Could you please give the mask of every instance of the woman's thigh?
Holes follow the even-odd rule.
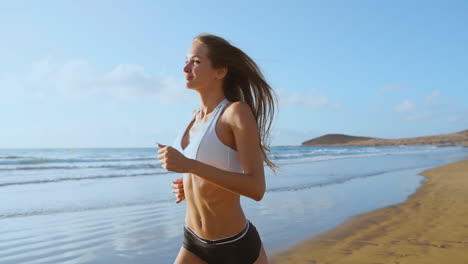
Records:
[[[255,260],[254,264],[268,264],[268,262],[265,250],[264,251],[263,244],[261,247],[260,254],[256,261]]]
[[[204,261],[194,254],[182,246],[176,259],[174,263],[175,264],[206,264],[208,263]]]
[[[208,263],[204,261],[194,254],[183,247],[182,246],[177,257],[174,263],[175,264],[206,264]],[[259,257],[257,259],[254,264],[268,264],[268,261],[266,253],[262,245]]]

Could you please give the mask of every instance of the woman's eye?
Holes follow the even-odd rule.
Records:
[[[191,61],[186,60],[185,63],[186,64],[191,63],[198,64],[201,62],[198,60],[189,60]]]

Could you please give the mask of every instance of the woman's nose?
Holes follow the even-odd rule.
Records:
[[[187,73],[190,71],[190,63],[186,63],[183,69],[184,72]]]

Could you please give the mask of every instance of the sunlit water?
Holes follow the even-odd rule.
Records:
[[[176,204],[170,189],[171,181],[182,175],[168,172],[161,168],[156,158],[156,149],[1,149],[0,153],[0,263],[172,263],[181,245],[186,203]],[[424,177],[417,175],[424,170],[448,163],[468,158],[468,148],[423,146],[419,147],[273,147],[273,158],[280,168],[276,176],[266,167],[267,193],[260,203],[243,197],[242,204],[247,216],[256,226],[262,238],[265,248],[269,252],[289,247],[311,236],[337,226],[351,216],[382,207],[402,202],[419,187]]]

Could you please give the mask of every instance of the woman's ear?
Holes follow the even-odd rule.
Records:
[[[226,74],[227,75],[228,70],[225,66],[224,68],[221,68],[217,69],[216,75],[216,79],[219,80],[225,78]]]

